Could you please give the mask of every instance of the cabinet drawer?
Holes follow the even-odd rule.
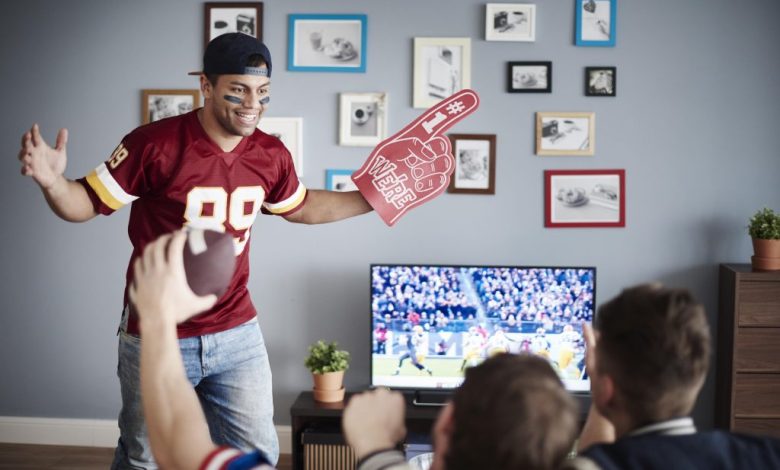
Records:
[[[734,427],[733,431],[737,432],[775,437],[776,438],[780,438],[780,419],[764,419],[742,418],[738,418],[734,420]]]
[[[755,417],[768,418],[780,418],[780,374],[736,374],[734,386],[734,412],[735,418]]]
[[[738,326],[769,326],[780,327],[780,282],[764,281],[745,281],[738,284]]]
[[[775,372],[780,373],[780,328],[738,328],[735,339],[734,349],[735,353],[734,364],[735,372],[751,371],[756,372]]]

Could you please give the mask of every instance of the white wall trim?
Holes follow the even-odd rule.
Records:
[[[63,419],[53,418],[9,417],[0,416],[0,442],[5,443],[76,446],[97,447],[115,447],[119,436],[117,421],[110,420]],[[292,433],[290,426],[276,426],[280,447],[280,454],[291,454]]]

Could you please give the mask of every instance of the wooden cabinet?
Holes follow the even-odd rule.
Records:
[[[716,381],[716,409],[715,420],[716,426],[738,432],[755,433],[780,437],[780,271],[770,272],[754,272],[748,264],[729,264],[719,266],[719,304]]]

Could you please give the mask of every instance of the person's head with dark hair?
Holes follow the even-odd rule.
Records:
[[[704,309],[687,290],[666,288],[658,284],[646,284],[627,289],[599,309],[595,325],[598,337],[594,357],[595,361],[589,368],[592,385],[594,403],[600,412],[615,425],[618,436],[644,425],[689,415],[704,381],[710,361],[710,333]]]
[[[565,390],[559,378],[548,362],[531,355],[499,354],[472,368],[467,369],[464,382],[455,392],[450,409],[444,411],[440,428],[449,439],[444,457],[446,470],[486,468],[495,469],[556,469],[571,450],[578,431],[578,408],[572,397]]]

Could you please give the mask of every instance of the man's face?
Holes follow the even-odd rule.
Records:
[[[262,114],[267,109],[270,89],[270,79],[264,76],[250,75],[220,75],[214,85],[208,83],[204,90],[204,97],[208,100],[206,108],[212,112],[217,120],[228,133],[238,136],[250,136],[254,131]]]

